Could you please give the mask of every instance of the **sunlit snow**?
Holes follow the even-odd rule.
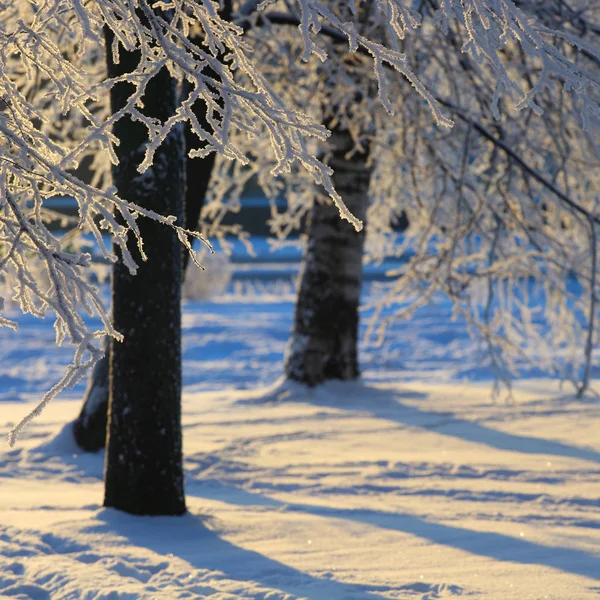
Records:
[[[290,279],[237,277],[243,268],[233,265],[234,279],[227,290],[211,301],[186,301],[184,312],[184,384],[183,415],[188,516],[173,518],[139,518],[102,508],[103,454],[86,455],[76,449],[69,425],[79,412],[82,386],[64,394],[27,428],[13,451],[4,443],[0,456],[0,598],[144,598],[277,599],[446,598],[461,596],[495,599],[591,599],[600,596],[600,402],[590,397],[578,401],[555,381],[531,378],[518,381],[513,402],[491,401],[491,378],[460,323],[450,321],[446,305],[435,303],[409,323],[395,325],[385,348],[363,348],[364,379],[357,384],[332,383],[312,391],[280,381],[282,357],[292,321],[293,285]],[[69,349],[55,349],[51,323],[26,317],[18,333],[0,329],[0,392],[3,436],[58,377],[70,358]],[[244,269],[271,269],[264,264]]]

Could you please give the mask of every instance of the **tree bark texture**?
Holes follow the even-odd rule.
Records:
[[[132,275],[122,261],[114,264],[112,282],[113,321],[115,328],[126,337],[122,343],[111,340],[109,372],[109,415],[105,478],[104,505],[135,514],[158,515],[177,515],[185,512],[181,419],[181,306],[182,250],[176,235],[170,228],[141,217],[138,221],[148,259],[146,263],[138,259],[138,274]],[[145,127],[125,117],[116,123],[113,131],[119,140],[119,164],[113,169],[113,179],[120,196],[163,215],[175,215],[181,224],[184,217],[185,166],[183,129],[175,128],[156,153],[153,166],[142,175],[136,171],[143,158],[147,137]],[[175,112],[178,102],[176,84],[164,68],[148,85],[144,98],[144,110],[147,115],[164,121]],[[108,72],[110,77],[133,71],[139,59],[139,53],[129,53],[120,48],[120,64],[115,65],[107,52]],[[111,88],[111,102],[113,114],[123,107],[133,90],[132,84],[122,82]],[[107,49],[111,48],[113,34],[107,31]],[[138,254],[134,242],[130,240],[132,255]]]
[[[108,414],[109,378],[109,349],[107,343],[105,356],[99,360],[90,377],[86,391],[84,395],[82,409],[74,424],[73,429],[76,442],[81,449],[87,452],[96,452],[105,447],[106,441]],[[197,228],[215,160],[214,153],[203,158],[187,159],[185,202],[185,228],[193,230]],[[189,255],[186,249],[180,246],[183,250],[183,277],[189,260]],[[197,136],[191,136],[190,130],[186,126],[186,151],[188,138],[195,137],[190,142],[197,140]]]
[[[314,203],[310,219],[308,242],[303,261],[295,310],[294,325],[285,358],[285,373],[288,378],[312,386],[330,379],[350,380],[359,377],[359,367],[357,346],[359,318],[358,314],[362,277],[362,263],[365,229],[358,233],[347,221],[341,219],[338,210],[333,204]],[[331,153],[329,164],[334,170],[333,181],[335,187],[351,211],[366,224],[370,170],[366,165],[367,155],[357,153],[347,157],[354,144],[348,132],[334,130],[330,139]]]
[[[105,447],[107,431],[109,384],[108,379],[109,349],[107,344],[105,356],[97,364],[90,377],[83,401],[82,409],[74,424],[73,430],[76,442],[81,449],[87,452],[96,452]],[[185,228],[192,230],[197,229],[215,161],[216,155],[212,153],[202,158],[186,159],[185,212]],[[185,128],[185,157],[190,149],[200,149],[203,144],[187,124]],[[201,125],[205,128],[210,127],[206,117],[206,105],[199,100],[193,110]],[[185,248],[179,245],[183,252],[183,277],[189,261],[189,254]]]

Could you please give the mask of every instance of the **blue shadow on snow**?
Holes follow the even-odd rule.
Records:
[[[530,565],[539,565],[558,569],[568,573],[587,577],[600,581],[600,559],[583,551],[561,547],[550,547],[523,539],[492,532],[485,532],[428,521],[415,515],[390,513],[383,511],[333,508],[301,503],[283,502],[258,494],[248,492],[242,489],[213,480],[206,480],[194,483],[187,491],[188,495],[227,502],[231,504],[243,506],[270,506],[279,510],[284,509],[291,512],[300,512],[318,516],[359,522],[389,530],[404,532],[430,541],[434,543],[492,559]]]

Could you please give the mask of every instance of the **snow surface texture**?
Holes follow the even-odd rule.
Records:
[[[361,356],[366,371],[360,384],[333,383],[312,391],[277,381],[292,319],[293,285],[288,281],[239,282],[234,279],[228,291],[212,302],[187,302],[184,313],[184,438],[188,515],[180,518],[138,518],[101,508],[103,455],[80,454],[72,438],[70,423],[79,412],[83,385],[56,400],[27,429],[12,452],[5,443],[0,452],[0,598],[54,599],[233,598],[352,600],[364,598],[427,599],[456,597],[586,600],[600,597],[600,403],[594,399],[576,400],[551,380],[533,379],[518,381],[514,404],[490,401],[491,384],[460,324],[450,322],[444,305],[433,306],[409,323],[394,328],[387,351],[366,347]],[[54,333],[49,323],[23,318],[19,333],[0,329],[0,434],[5,435],[56,378],[69,359],[69,351],[53,348]]]

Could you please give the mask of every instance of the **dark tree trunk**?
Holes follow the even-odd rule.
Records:
[[[346,221],[342,220],[336,207],[332,204],[315,203],[311,213],[308,244],[304,256],[295,311],[294,324],[285,359],[285,373],[288,378],[313,386],[329,379],[353,380],[359,376],[357,344],[359,319],[358,312],[362,278],[362,261],[365,231],[358,232]],[[367,155],[355,153],[349,160],[346,155],[354,147],[348,132],[334,130],[331,139],[331,158],[329,164],[334,170],[333,183],[350,210],[361,220],[366,221],[370,170],[366,165]]]
[[[100,360],[92,373],[84,396],[82,409],[73,427],[76,442],[81,449],[88,452],[95,452],[105,447],[107,430],[108,414],[108,374],[109,352],[107,343],[105,356]],[[202,158],[187,159],[185,195],[185,228],[192,230],[197,229],[215,161],[215,153]],[[185,142],[186,152],[192,149],[198,149],[203,145],[197,136],[193,134],[190,127],[186,125],[185,132]],[[206,118],[206,107],[203,102],[198,102],[194,108],[194,112],[200,123],[205,128],[210,127]],[[183,276],[189,261],[189,253],[183,248]]]
[[[104,505],[135,514],[176,515],[185,513],[181,418],[181,304],[182,250],[176,235],[169,227],[142,218],[138,221],[148,259],[147,263],[139,260],[137,275],[132,275],[121,260],[114,265],[112,283],[113,324],[126,337],[122,343],[111,340],[109,374],[109,416],[105,475],[105,492]],[[121,143],[118,147],[119,163],[113,170],[113,179],[120,196],[163,215],[175,215],[180,223],[184,217],[185,166],[183,129],[175,128],[156,153],[153,166],[142,176],[137,172],[147,141],[147,132],[141,124],[126,118],[116,122],[113,132]],[[164,68],[147,87],[144,99],[144,110],[147,115],[164,121],[175,112],[178,102],[176,83]],[[132,71],[138,63],[139,53],[128,53],[121,47],[119,64],[113,64],[109,50],[107,54],[108,72],[111,77]],[[133,90],[131,84],[122,82],[111,89],[111,105],[113,113],[123,107]],[[111,48],[113,37],[107,30],[107,49]],[[131,250],[135,257],[134,244],[131,240]]]
[[[86,452],[95,452],[105,447],[107,430],[108,412],[108,374],[109,352],[107,343],[105,356],[101,358],[91,374],[83,400],[83,405],[80,413],[73,426],[75,439],[79,447]],[[187,159],[188,167],[186,175],[185,210],[185,228],[195,230],[198,225],[215,158],[214,154],[210,154],[205,158]],[[188,262],[190,254],[183,248],[183,275]],[[186,143],[189,137],[191,142],[198,140],[197,136],[191,136],[186,127]]]
[[[76,442],[83,451],[94,452],[105,447],[107,431],[108,413],[108,377],[109,349],[107,343],[105,355],[99,362],[92,373],[84,396],[82,409],[73,427]],[[185,194],[184,224],[187,229],[194,230],[198,227],[202,207],[204,203],[216,157],[213,152],[204,158],[187,159]],[[192,149],[200,149],[205,143],[192,133],[191,127],[185,126],[185,143],[186,153]],[[201,126],[207,131],[211,131],[206,114],[206,105],[199,100],[194,107],[193,111]],[[232,8],[231,0],[224,0],[221,15],[226,20],[231,20]],[[186,268],[189,262],[189,253],[183,247],[183,276],[185,276]],[[185,96],[189,83],[185,81],[182,96]],[[207,69],[208,73],[215,78],[219,76],[211,69]],[[203,42],[194,38],[193,42],[199,45]]]
[[[85,394],[81,411],[73,426],[73,430],[76,442],[81,449],[87,452],[95,452],[105,447],[107,433],[109,384],[109,351],[107,342],[105,346],[105,355],[99,360],[91,374]]]

